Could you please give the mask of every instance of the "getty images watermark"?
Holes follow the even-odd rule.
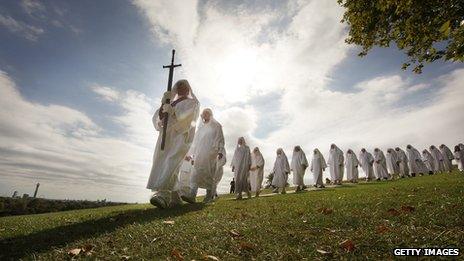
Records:
[[[396,256],[459,256],[460,254],[460,249],[456,248],[395,248],[392,253]]]

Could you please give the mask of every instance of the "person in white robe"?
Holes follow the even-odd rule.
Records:
[[[408,144],[406,150],[407,155],[408,159],[410,172],[412,177],[414,177],[419,174],[422,175],[428,172],[428,170],[423,161],[421,155],[417,149],[412,146],[412,145]]]
[[[235,186],[236,199],[241,201],[242,197],[242,193],[245,192],[249,198],[251,198],[251,194],[249,190],[249,173],[251,166],[251,156],[250,149],[245,140],[244,137],[240,137],[238,140],[236,149],[235,150],[231,164],[232,170],[234,174]]]
[[[331,147],[329,153],[329,158],[327,163],[329,166],[329,171],[331,176],[332,182],[332,183],[336,185],[341,183],[343,179],[344,161],[344,158],[343,153],[335,144],[331,144]]]
[[[429,174],[433,174],[434,173],[435,165],[434,167],[435,162],[433,157],[430,152],[426,149],[425,148],[422,152],[422,159],[427,169]]]
[[[451,172],[452,170],[452,161],[454,158],[454,156],[450,149],[444,144],[441,144],[439,147],[441,154],[442,152],[443,158],[443,163],[444,171]]]
[[[345,166],[346,170],[347,180],[352,183],[357,183],[358,181],[358,168],[359,162],[355,153],[350,149],[348,149],[346,153]]]
[[[410,176],[408,164],[408,159],[406,154],[401,148],[397,147],[395,149],[397,156],[397,161],[398,159],[400,177],[402,178]]]
[[[461,146],[458,145],[456,146],[455,146],[453,155],[456,162],[457,162],[458,168],[462,173],[464,170],[464,150],[459,147]]]
[[[178,179],[179,170],[183,160],[188,152],[193,140],[195,133],[195,127],[199,112],[199,102],[193,93],[187,80],[179,80],[173,87],[172,92],[166,92],[163,96],[162,105],[155,113],[153,117],[153,123],[155,128],[159,133],[153,158],[153,163],[148,182],[147,188],[152,190],[155,194],[150,198],[150,203],[155,206],[162,209],[172,207],[183,203],[178,192],[174,190]],[[161,145],[164,116],[168,114],[168,123],[166,131],[165,144],[164,150],[161,150]],[[166,103],[168,99],[171,103]]]
[[[305,189],[306,187],[304,183],[304,178],[305,172],[309,164],[308,163],[306,156],[304,152],[301,148],[300,146],[295,146],[293,152],[291,163],[291,170],[293,173],[293,183],[296,187],[296,192],[298,192]]]
[[[438,148],[437,148],[433,145],[431,145],[430,148],[430,152],[434,160],[434,173],[440,173],[445,171],[443,162],[444,161],[444,157]]]
[[[366,181],[370,181],[375,179],[375,177],[373,167],[374,159],[371,153],[367,152],[365,148],[362,148],[359,155],[359,162],[362,168],[365,175]]]
[[[216,193],[216,187],[218,182],[222,176],[222,167],[225,163],[225,162],[220,166],[220,161],[225,161],[225,156],[224,149],[225,143],[221,124],[214,119],[212,110],[206,107],[201,114],[201,121],[195,135],[188,157],[194,157],[194,171],[190,181],[191,185],[191,191],[190,195],[182,195],[183,200],[190,203],[195,203],[198,190],[198,188],[206,189],[206,195],[203,202],[208,203],[213,201]]]
[[[392,178],[395,178],[398,174],[399,176],[399,162],[397,153],[392,148],[388,148],[390,149],[387,149],[386,158],[387,171]]]
[[[258,197],[261,191],[263,179],[264,177],[264,166],[265,162],[263,157],[258,147],[255,147],[251,155],[251,162],[250,179],[250,183],[251,191],[253,194],[254,192],[256,197]]]
[[[383,179],[387,180],[389,177],[386,166],[386,159],[384,154],[383,151],[378,148],[376,148],[375,147],[373,157],[374,155],[374,167],[373,165],[375,175],[378,181],[379,180]]]
[[[289,164],[288,159],[282,148],[278,148],[276,154],[277,154],[272,173],[273,173],[272,185],[275,189],[274,188],[273,193],[278,193],[280,188],[281,190],[281,194],[285,194],[286,193],[286,189],[288,178],[288,176],[290,172],[290,168]]]
[[[310,166],[310,170],[313,174],[314,187],[324,188],[325,187],[323,181],[323,172],[327,167],[326,161],[325,160],[323,156],[317,148],[313,150],[313,155]]]

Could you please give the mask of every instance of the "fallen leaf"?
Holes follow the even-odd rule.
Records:
[[[175,221],[170,220],[166,220],[162,222],[164,223],[162,224],[174,225],[175,223]]]
[[[183,261],[184,259],[184,258],[180,252],[179,250],[175,249],[174,248],[171,252],[171,257],[172,257],[179,261]]]
[[[80,254],[82,250],[81,248],[74,248],[76,249],[72,249],[67,252],[68,254],[68,255],[72,256],[76,256]]]
[[[232,237],[237,238],[242,236],[240,233],[235,230],[230,230],[229,233]]]
[[[400,214],[396,209],[392,208],[391,208],[387,210],[387,213],[392,216],[398,216]]]
[[[338,231],[334,229],[324,228],[326,230],[332,233],[336,233]]]
[[[416,209],[412,206],[402,206],[401,209],[403,212],[414,212],[415,210]]]
[[[324,208],[320,208],[319,207],[318,212],[323,214],[328,215],[333,213],[333,209],[322,207]]]
[[[241,250],[253,250],[255,247],[250,243],[242,241],[243,242],[240,242],[239,246]]]
[[[352,240],[345,240],[340,243],[340,247],[344,249],[345,251],[350,252],[354,251],[355,247],[355,246]]]
[[[329,255],[332,253],[321,249],[317,249],[316,251],[321,254],[324,255]]]
[[[204,259],[209,260],[219,261],[220,260],[216,257],[211,255],[206,255],[205,254]]]
[[[379,225],[378,227],[377,225],[376,231],[378,234],[382,234],[388,232],[390,230],[387,226],[383,225]]]

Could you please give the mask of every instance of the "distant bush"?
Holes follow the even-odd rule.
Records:
[[[96,201],[80,200],[56,200],[37,198],[20,198],[0,197],[0,216],[20,215],[44,213],[80,209],[95,208],[107,206],[112,206],[125,204],[127,203],[110,202],[103,200]]]

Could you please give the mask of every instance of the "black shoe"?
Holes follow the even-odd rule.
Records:
[[[155,206],[160,209],[166,209],[168,206],[165,200],[160,197],[154,196],[150,199],[150,203],[154,206]]]

